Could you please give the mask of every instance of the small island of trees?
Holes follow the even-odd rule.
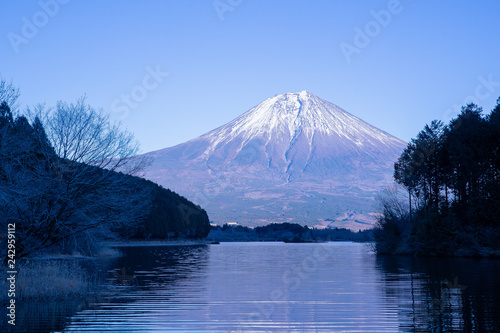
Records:
[[[472,104],[462,107],[461,113],[447,125],[439,121],[434,121],[423,129],[408,145],[394,166],[394,181],[405,189],[406,195],[405,201],[401,201],[394,190],[387,191],[380,199],[383,209],[383,213],[374,232],[377,254],[390,254],[438,256],[465,256],[496,257],[500,256],[500,97],[496,106],[489,115],[483,116],[481,107]]]
[[[276,241],[290,243],[309,243],[316,242],[339,241],[371,242],[373,230],[371,229],[355,232],[351,230],[343,228],[322,228],[324,229],[311,228],[295,223],[286,223],[272,223],[265,225],[252,228],[246,226],[226,224],[222,226],[214,225],[210,227],[210,232],[207,237],[207,241],[220,242],[246,241],[250,242],[257,241]]]

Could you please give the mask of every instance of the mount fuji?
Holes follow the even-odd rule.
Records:
[[[173,190],[205,208],[212,222],[219,224],[234,222],[244,225],[254,226],[277,222],[290,222],[319,227],[344,227],[357,230],[370,228],[375,220],[375,195],[392,182],[393,165],[407,143],[369,124],[329,102],[321,99],[307,91],[276,95],[262,102],[232,121],[199,137],[179,145],[148,153],[154,162],[146,171],[145,177]]]

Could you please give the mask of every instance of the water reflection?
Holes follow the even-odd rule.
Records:
[[[208,263],[209,251],[210,247],[203,245],[195,246],[150,246],[122,247],[123,256],[117,259],[111,270],[113,277],[109,277],[109,281],[117,284],[134,285],[144,290],[155,289],[162,289],[181,280],[188,278],[192,280],[202,277]]]
[[[53,332],[62,331],[65,326],[67,317],[68,319],[77,312],[87,307],[90,299],[82,296],[73,296],[73,297],[60,300],[46,299],[33,300],[29,299],[16,299],[16,326],[9,325],[6,320],[2,320],[0,327],[0,332]],[[109,263],[106,259],[100,261],[82,259],[78,261],[78,266],[83,270],[85,275],[90,276],[88,288],[93,289],[97,286],[104,283],[106,275],[106,268]],[[2,309],[6,309],[7,303],[2,303]],[[5,280],[6,276],[2,279]]]
[[[410,332],[500,332],[500,289],[498,278],[500,271],[500,264],[498,260],[463,258],[419,258],[378,256],[376,266],[382,273],[387,300],[395,301],[398,305],[401,331]]]
[[[106,331],[139,331],[160,330],[168,320],[168,316],[179,311],[186,311],[197,305],[189,300],[196,296],[204,293],[207,266],[210,246],[200,246],[153,246],[125,247],[120,249],[124,255],[117,260],[110,269],[108,276],[109,292],[98,299],[86,309],[74,315],[66,326],[65,331],[81,330],[101,332]]]
[[[169,249],[126,249],[125,255],[110,271],[110,282],[116,290],[118,295],[101,300],[93,307],[80,312],[72,318],[64,331],[125,331],[142,332],[146,331],[199,332],[334,332],[388,332],[397,330],[397,318],[395,309],[387,306],[381,284],[380,272],[375,268],[375,257],[364,245],[348,243],[304,244],[261,243],[232,243],[196,249],[173,248]]]
[[[337,243],[318,244],[248,243],[226,243],[210,246],[159,246],[122,248],[123,256],[107,263],[102,277],[106,292],[89,297],[84,302],[73,300],[45,307],[40,304],[24,304],[18,311],[37,311],[22,317],[31,325],[28,331],[147,332],[341,332],[500,332],[500,289],[497,284],[500,268],[500,260],[418,258],[377,256],[365,244]]]

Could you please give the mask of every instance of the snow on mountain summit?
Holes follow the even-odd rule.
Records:
[[[274,139],[281,138],[280,142],[288,140],[290,145],[301,135],[312,145],[315,137],[334,137],[346,142],[351,142],[359,147],[377,145],[401,146],[402,141],[354,116],[336,105],[324,100],[305,90],[300,92],[279,94],[267,99],[232,121],[204,135],[199,138],[211,141],[207,151],[212,151],[222,144],[226,144],[240,137],[242,146],[251,139],[260,138],[266,140],[266,146]]]

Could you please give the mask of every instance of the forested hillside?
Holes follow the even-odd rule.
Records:
[[[76,252],[92,255],[101,240],[144,239],[159,239],[180,237],[203,238],[209,233],[209,221],[205,211],[179,195],[154,183],[132,175],[139,167],[129,150],[124,154],[128,138],[111,127],[107,130],[106,123],[82,100],[75,104],[59,104],[50,121],[50,131],[46,132],[46,127],[38,116],[30,122],[26,116],[14,116],[6,98],[0,99],[0,219],[3,230],[7,230],[8,225],[15,226],[16,248],[16,258],[42,253],[48,249],[68,253]]]

